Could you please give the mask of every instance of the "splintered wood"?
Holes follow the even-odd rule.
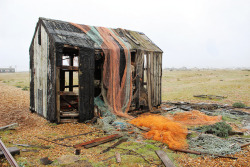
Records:
[[[74,144],[74,148],[79,148],[83,146],[85,148],[89,148],[94,147],[101,144],[117,139],[123,136],[121,135],[116,134],[108,136],[107,136],[100,138],[99,138],[86,142],[75,145]]]

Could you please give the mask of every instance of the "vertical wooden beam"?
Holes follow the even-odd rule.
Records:
[[[56,79],[55,77],[56,81],[56,111],[57,121],[59,124],[60,120],[60,93],[59,95],[60,89],[60,69],[61,68],[57,67],[56,72]]]
[[[162,103],[162,52],[159,56],[160,60],[159,63],[160,61],[160,69],[159,73],[160,75],[160,103]]]
[[[73,91],[73,71],[69,71],[69,91]],[[69,65],[72,66],[73,66],[73,57],[74,59],[73,55],[71,55],[69,56],[70,60]]]
[[[94,49],[86,48],[81,48],[79,54],[79,70],[78,74],[79,80],[79,122],[84,122],[84,121],[92,119],[94,115],[94,79],[95,59],[95,53]]]
[[[64,70],[60,70],[60,91],[64,91],[65,89],[65,71]]]

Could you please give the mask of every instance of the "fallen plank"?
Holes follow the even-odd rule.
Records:
[[[121,137],[122,137],[122,135],[116,134],[108,136],[107,136],[100,138],[99,138],[86,142],[74,145],[73,147],[75,148],[79,148],[83,146],[85,148],[89,148],[94,147],[101,144],[117,139]]]
[[[171,160],[169,158],[165,152],[161,150],[156,150],[158,151],[155,151],[157,155],[161,160],[163,163],[165,167],[175,167],[175,166]]]
[[[116,152],[115,153],[117,163],[120,163],[121,161],[121,157],[120,153]]]
[[[22,144],[12,144],[15,145],[25,147],[35,147],[44,149],[48,149],[51,147],[45,146],[34,145]]]
[[[127,141],[129,139],[125,138],[120,140],[119,141],[106,149],[99,153],[101,154],[107,152],[112,149],[116,147],[122,143]]]
[[[229,135],[244,135],[244,132],[235,131],[231,131],[230,133],[229,131]]]
[[[199,152],[190,150],[176,149],[172,151],[177,151],[187,153],[199,155],[209,155],[218,157],[223,158],[238,159],[237,157],[233,157],[220,155],[216,154],[212,154]]]
[[[239,147],[243,148],[250,145],[250,143],[246,143],[248,144],[244,144]]]
[[[7,148],[11,155],[15,155],[20,154],[20,149],[16,147],[10,147],[8,148]],[[4,155],[4,154],[1,150],[0,148],[0,157],[3,157]]]
[[[5,130],[11,130],[15,129],[18,125],[18,123],[15,123],[8,125],[1,127],[0,126],[0,131]]]

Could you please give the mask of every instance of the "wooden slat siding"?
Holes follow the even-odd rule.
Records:
[[[84,121],[92,119],[94,115],[93,111],[94,109],[94,69],[95,61],[94,59],[95,55],[95,51],[94,49],[86,48],[80,48],[79,57],[79,105],[79,122],[84,122]]]
[[[56,116],[57,112],[56,114],[56,69],[55,64],[56,54],[53,41],[50,39],[49,51],[48,60],[48,67],[47,84],[47,116],[46,116],[48,120],[52,122],[56,122],[57,117]]]
[[[150,76],[151,82],[151,103],[153,107],[154,105],[154,57],[153,52],[150,52],[150,62],[151,66],[150,70],[151,78]]]
[[[157,82],[158,84],[157,79],[157,69],[156,71],[157,67],[157,55],[158,54],[154,53],[154,104],[156,107],[157,103]]]
[[[158,55],[159,54],[155,53],[155,105],[158,105]]]
[[[34,112],[35,108],[34,99],[34,47],[33,42],[32,42],[29,53],[30,55],[30,78],[31,76],[30,81],[30,106],[31,112]]]
[[[159,97],[160,93],[160,72],[159,74],[160,70],[160,55],[161,54],[157,53],[157,105],[160,105],[160,95]]]

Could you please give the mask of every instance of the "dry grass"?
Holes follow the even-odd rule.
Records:
[[[250,80],[250,71],[232,70],[208,70],[206,71],[163,71],[162,85],[162,97],[163,101],[196,101],[211,102],[232,104],[236,102],[241,102],[249,106],[250,104],[250,84],[249,86]],[[221,100],[217,100],[199,99],[192,96],[197,94],[226,96],[228,98]]]

